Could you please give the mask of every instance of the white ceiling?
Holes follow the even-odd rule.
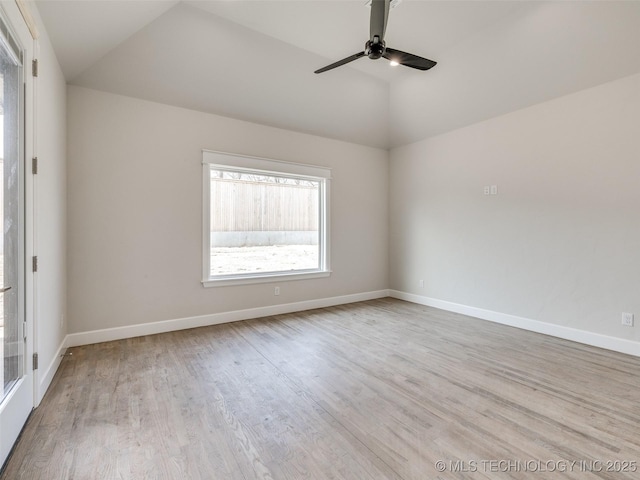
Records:
[[[66,79],[71,80],[119,44],[172,7],[179,3],[179,0],[126,1],[72,0],[38,0],[36,4],[46,27]]]
[[[404,1],[391,11],[386,37],[387,45],[439,61],[434,69],[421,72],[365,58],[318,76],[312,71],[361,50],[368,37],[369,9],[363,0],[322,1],[306,0],[217,1],[207,0],[172,1],[142,0],[40,0],[37,4],[68,83],[382,148],[408,143],[640,71],[640,2],[534,1]]]

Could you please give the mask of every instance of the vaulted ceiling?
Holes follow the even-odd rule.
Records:
[[[318,76],[313,70],[361,50],[368,37],[369,9],[363,0],[324,1],[166,0],[43,0],[36,2],[68,82],[76,85],[377,147],[388,148],[418,140],[615,79],[640,72],[640,2],[636,1],[432,1],[404,0],[391,11],[386,37],[389,46],[436,60],[439,65],[426,72],[391,66],[384,60],[372,61],[365,58]]]

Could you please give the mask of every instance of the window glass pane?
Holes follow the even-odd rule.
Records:
[[[233,275],[274,272],[291,272],[321,269],[320,204],[323,180],[253,172],[216,169],[212,167],[210,171],[210,245],[211,249],[210,276]]]

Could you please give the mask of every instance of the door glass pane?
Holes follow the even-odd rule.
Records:
[[[0,238],[0,352],[3,359],[3,367],[0,371],[3,399],[23,373],[24,337],[19,301],[20,293],[20,262],[21,248],[20,219],[21,207],[20,203],[21,193],[20,163],[21,139],[20,127],[21,91],[21,66],[14,49],[10,47],[5,39],[0,38],[0,143],[2,182],[0,193],[0,211],[3,229],[3,234]]]

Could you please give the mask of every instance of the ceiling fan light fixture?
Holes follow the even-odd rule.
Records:
[[[387,47],[384,40],[384,36],[387,24],[390,6],[393,0],[371,0],[370,25],[370,33],[369,40],[365,43],[365,48],[357,53],[319,69],[314,72],[316,74],[322,73],[346,64],[366,56],[374,60],[378,59],[382,57],[390,61],[391,66],[403,65],[402,66],[424,71],[429,69],[435,66],[437,62],[409,53]]]

